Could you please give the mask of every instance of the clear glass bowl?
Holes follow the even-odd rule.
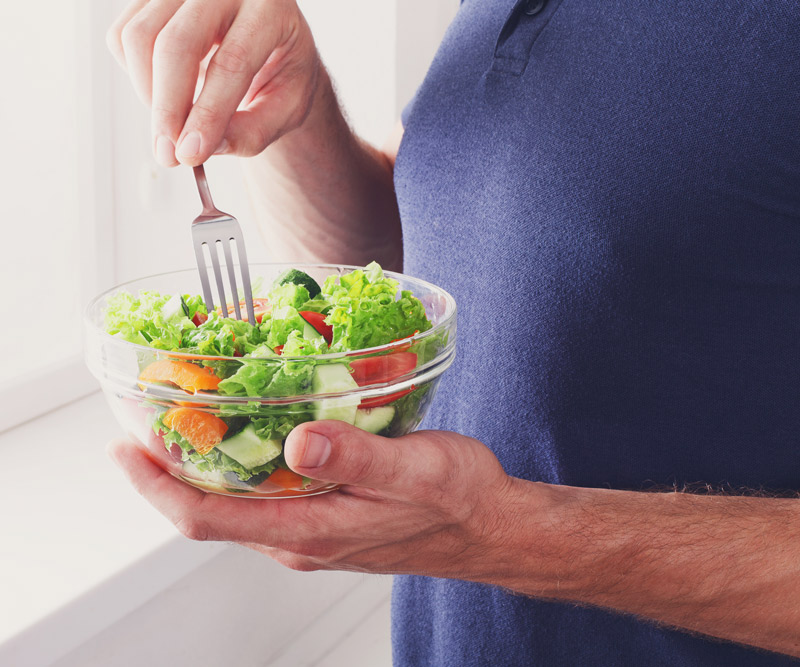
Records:
[[[153,423],[170,409],[181,408],[213,415],[224,420],[231,429],[242,430],[252,421],[289,416],[295,422],[337,418],[388,437],[402,436],[417,428],[427,412],[441,376],[455,358],[456,306],[452,297],[442,289],[424,281],[388,271],[384,273],[399,282],[399,290],[409,290],[424,304],[432,329],[383,346],[351,352],[301,357],[274,357],[246,360],[250,364],[263,364],[276,370],[287,364],[307,365],[316,369],[327,366],[325,373],[354,375],[357,366],[362,369],[358,386],[352,381],[345,390],[314,394],[312,382],[305,394],[277,397],[250,396],[232,397],[210,392],[188,393],[177,386],[140,380],[141,372],[156,361],[171,360],[222,370],[228,375],[244,362],[238,357],[210,357],[162,351],[113,337],[104,331],[103,314],[109,296],[119,291],[134,293],[150,289],[165,294],[200,294],[200,286],[196,269],[151,276],[120,285],[94,299],[87,308],[85,319],[85,358],[90,371],[97,378],[113,412],[127,434],[145,446],[154,460],[168,473],[202,490],[226,495],[265,498],[308,496],[333,490],[336,485],[300,477],[288,471],[281,453],[275,461],[276,471],[263,471],[252,475],[245,465],[223,472],[213,463],[214,455],[192,454],[192,462],[177,444],[165,445],[164,433]],[[250,267],[252,277],[268,287],[287,268],[298,268],[321,283],[331,274],[341,275],[360,267],[317,264],[255,264]],[[182,414],[203,418],[191,411]]]

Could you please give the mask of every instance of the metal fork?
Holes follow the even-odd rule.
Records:
[[[192,222],[192,239],[206,307],[210,314],[214,309],[214,304],[203,247],[207,245],[211,259],[223,317],[228,316],[228,310],[222,272],[218,255],[218,244],[222,246],[237,320],[242,320],[239,301],[235,269],[231,249],[231,243],[235,244],[241,271],[245,303],[249,322],[256,323],[254,311],[250,277],[244,241],[240,225],[234,217],[217,209],[213,204],[203,166],[194,166],[194,173],[203,208],[202,214]]]

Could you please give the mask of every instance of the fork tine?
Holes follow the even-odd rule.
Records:
[[[231,242],[235,242],[235,237],[232,235],[230,239],[223,239],[221,243],[223,248],[227,267],[229,280],[232,292],[232,299],[237,319],[242,321],[242,318],[238,296],[237,284],[230,244]]]
[[[241,236],[239,238],[231,239],[235,242],[237,251],[242,278],[245,301],[250,324],[256,325],[252,292],[251,283],[245,245]]]
[[[233,304],[237,319],[243,320],[239,301],[236,275],[231,247],[231,243],[236,245],[244,290],[244,296],[249,320],[252,324],[256,324],[251,284],[243,236],[238,221],[228,214],[222,212],[214,206],[208,186],[203,165],[199,165],[193,168],[198,191],[203,205],[203,213],[195,219],[192,225],[192,234],[196,258],[207,309],[211,312],[214,308],[211,287],[209,282],[207,266],[202,249],[203,244],[208,245],[223,316],[228,316],[228,306],[226,301],[224,283],[217,244],[222,244],[232,294]]]
[[[209,281],[206,262],[203,252],[203,247],[204,243],[195,238],[194,246],[196,261],[202,287],[204,300],[208,314],[214,311],[214,303]]]
[[[207,244],[209,245],[210,254],[220,301],[221,310],[221,314],[223,317],[227,316],[228,308],[225,296],[225,292],[221,269],[220,267],[217,246],[217,242]]]

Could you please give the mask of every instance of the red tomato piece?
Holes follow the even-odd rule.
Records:
[[[358,409],[365,409],[383,406],[386,405],[407,395],[417,388],[412,385],[410,388],[384,396],[380,396],[362,399]]]
[[[299,311],[299,313],[317,332],[321,334],[329,345],[331,344],[333,336],[333,327],[325,323],[325,315],[312,311]]]
[[[410,352],[396,352],[396,353],[354,360],[349,362],[353,370],[352,376],[359,386],[363,386],[390,382],[410,372],[417,366],[417,354]]]
[[[198,327],[207,321],[208,315],[199,311],[194,314],[191,321]]]

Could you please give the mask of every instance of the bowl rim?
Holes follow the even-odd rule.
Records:
[[[84,310],[83,317],[84,326],[102,337],[124,349],[129,348],[135,351],[155,352],[161,355],[190,360],[243,361],[254,362],[280,363],[286,361],[343,359],[355,356],[366,356],[394,350],[425,339],[447,329],[456,318],[457,308],[455,300],[449,292],[430,282],[410,275],[383,269],[384,276],[394,279],[411,280],[443,297],[446,303],[446,315],[442,320],[427,330],[402,339],[379,346],[324,354],[266,357],[249,357],[202,355],[186,352],[166,350],[131,342],[106,332],[103,327],[93,321],[91,315],[103,299],[125,288],[138,282],[197,271],[193,268],[164,272],[141,277],[120,283],[102,292],[90,300]],[[305,267],[338,271],[365,270],[365,266],[342,264],[306,262],[254,262],[247,265],[251,267],[271,267],[288,269],[293,268],[301,270]]]

